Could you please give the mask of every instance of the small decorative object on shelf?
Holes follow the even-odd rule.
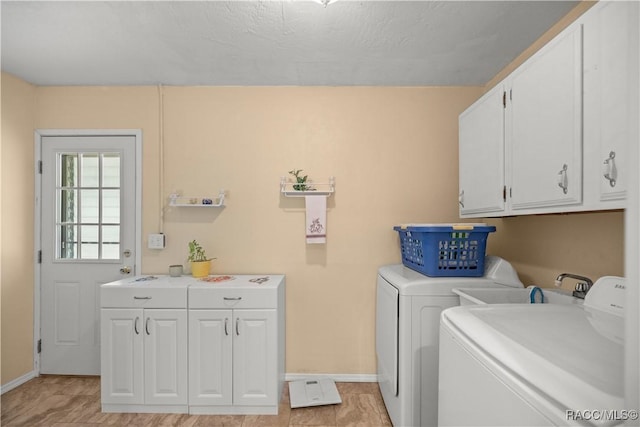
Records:
[[[293,189],[297,191],[315,191],[315,189],[310,185],[310,181],[307,181],[309,175],[300,176],[301,170],[297,170],[295,169],[288,172],[291,175],[296,179],[297,184],[293,184]]]
[[[330,196],[335,190],[335,177],[330,177],[328,183],[314,183],[312,184],[307,175],[301,176],[302,170],[295,170],[287,172],[295,178],[295,182],[287,181],[286,177],[281,177],[280,184],[281,193],[286,197],[302,197],[310,195],[319,195]]]
[[[177,193],[173,193],[169,195],[169,205],[175,207],[223,207],[225,198],[225,190],[220,189],[218,195],[216,198],[205,197],[201,198],[195,197],[186,197],[181,195]]]
[[[188,259],[190,261],[191,265],[192,276],[197,278],[204,277],[208,276],[210,269],[211,265],[211,261],[216,258],[207,258],[205,251],[202,247],[196,240],[192,240],[192,241],[188,243],[189,252]]]

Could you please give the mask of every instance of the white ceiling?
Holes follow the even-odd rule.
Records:
[[[578,3],[574,1],[338,1],[326,7],[311,1],[292,0],[286,1],[5,1],[1,2],[1,69],[37,85],[372,85],[398,86],[483,85]]]

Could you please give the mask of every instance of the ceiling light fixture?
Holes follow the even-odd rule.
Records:
[[[336,2],[338,0],[313,0],[321,4],[326,8],[329,4]]]

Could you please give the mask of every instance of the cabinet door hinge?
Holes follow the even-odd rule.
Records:
[[[39,355],[42,351],[42,341],[40,338],[37,343],[37,352]]]
[[[40,161],[38,161],[38,173],[41,174],[42,174],[43,170],[43,163],[40,159]]]

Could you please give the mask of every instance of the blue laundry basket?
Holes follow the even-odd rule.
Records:
[[[489,233],[497,229],[493,226],[488,226],[484,224],[414,224],[393,227],[399,234],[402,259],[404,265],[430,277],[479,277],[484,275],[484,264],[487,238]]]

